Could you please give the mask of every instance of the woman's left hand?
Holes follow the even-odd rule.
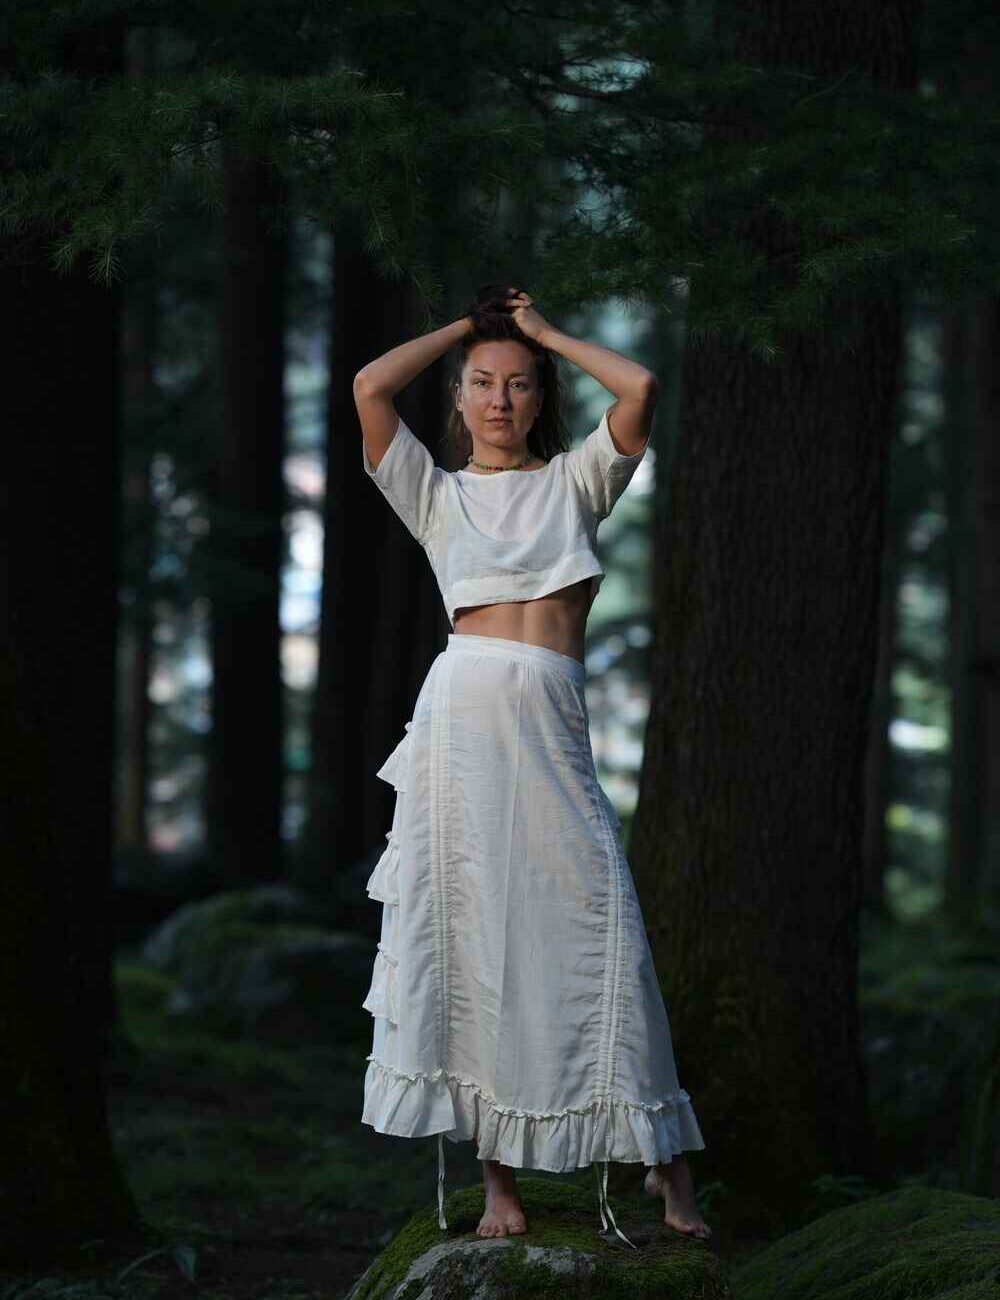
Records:
[[[508,294],[507,303],[514,321],[523,334],[539,342],[541,334],[545,330],[551,328],[549,324],[533,306],[531,298],[527,293],[519,291],[511,287]]]

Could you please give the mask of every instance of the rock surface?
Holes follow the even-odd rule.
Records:
[[[360,1007],[371,979],[375,944],[363,935],[325,928],[315,906],[301,892],[281,884],[226,891],[179,908],[148,938],[142,954],[153,966],[177,977],[166,1006],[170,1014],[184,1017],[223,1036],[249,1036],[276,1044],[302,1043],[336,1044],[362,1037],[370,1028],[370,1016]]]
[[[686,1237],[666,1227],[651,1200],[645,1205],[612,1197],[616,1223],[637,1247],[634,1251],[611,1231],[602,1234],[596,1197],[582,1187],[550,1179],[528,1176],[527,1172],[517,1178],[528,1221],[528,1232],[501,1238],[479,1238],[474,1233],[483,1209],[483,1188],[461,1189],[445,1197],[448,1230],[439,1229],[436,1206],[416,1213],[353,1286],[347,1300],[515,1300],[572,1295],[575,1300],[619,1296],[637,1300],[729,1300],[730,1294],[721,1262],[707,1243]]]

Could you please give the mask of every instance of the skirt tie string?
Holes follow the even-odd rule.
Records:
[[[609,1162],[606,1160],[602,1162],[597,1162],[597,1166],[603,1165],[603,1174],[598,1170],[598,1197],[603,1231],[607,1231],[609,1219],[617,1235],[633,1249],[638,1249],[617,1226],[609,1204],[607,1200],[607,1190],[608,1168]]]
[[[602,1227],[606,1233],[610,1223],[617,1235],[633,1249],[638,1249],[618,1227],[607,1199],[607,1186],[609,1162],[605,1161],[596,1163],[598,1178],[598,1198]],[[447,1224],[444,1207],[445,1162],[444,1149],[444,1132],[438,1133],[438,1224],[441,1229],[447,1229]]]
[[[438,1133],[438,1221],[440,1229],[447,1229],[447,1224],[444,1211],[444,1192],[445,1170],[444,1143],[444,1131]]]

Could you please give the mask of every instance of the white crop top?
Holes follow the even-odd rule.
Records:
[[[402,420],[377,467],[373,468],[362,440],[363,468],[427,554],[441,592],[452,629],[456,610],[461,607],[536,599],[587,577],[592,578],[591,603],[605,574],[595,552],[597,526],[609,513],[629,482],[646,450],[628,456],[619,452],[612,441],[605,411],[597,428],[571,450],[555,454],[542,469],[481,474],[471,470],[448,471],[435,465],[431,453]]]

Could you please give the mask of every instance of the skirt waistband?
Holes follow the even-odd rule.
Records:
[[[491,654],[500,657],[533,661],[551,667],[567,676],[578,685],[584,685],[586,677],[585,665],[575,658],[542,646],[511,639],[468,633],[449,633],[446,650],[450,653],[455,651]]]

